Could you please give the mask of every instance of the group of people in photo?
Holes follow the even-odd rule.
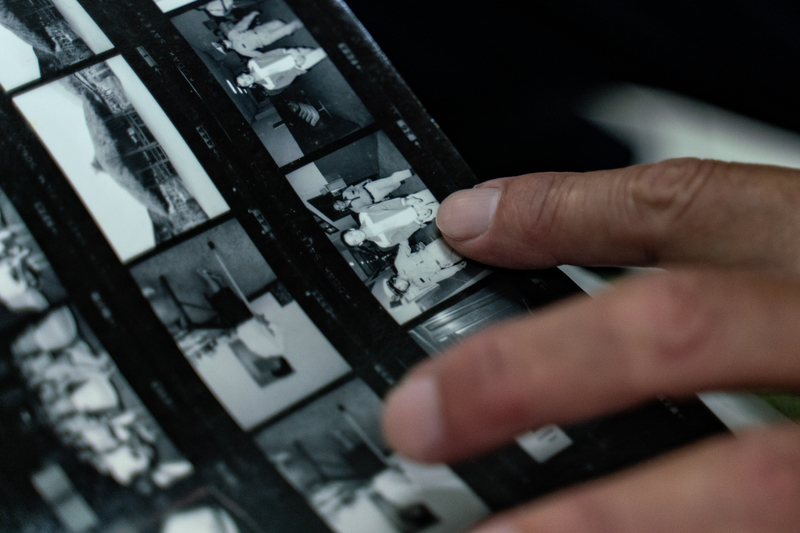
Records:
[[[62,307],[48,313],[42,320],[31,326],[15,339],[11,346],[12,355],[28,385],[37,395],[47,424],[53,428],[64,444],[76,450],[79,459],[93,466],[99,473],[109,476],[122,486],[129,486],[140,481],[147,486],[167,487],[192,473],[193,468],[166,439],[142,404],[133,398],[133,393],[106,352],[99,351],[82,337],[75,315],[69,307]]]
[[[172,23],[191,46],[238,111],[257,134],[258,138],[278,165],[283,166],[341,139],[374,122],[374,118],[329,56],[330,48],[324,48],[284,0],[213,0],[195,8],[178,13],[171,18]],[[224,123],[234,108],[221,107],[217,111]]]
[[[237,20],[234,15],[244,9],[235,2],[216,0],[203,6],[206,12],[217,19],[224,19],[219,22],[220,41],[211,44],[222,54],[232,51],[240,55],[246,62],[247,70],[237,75],[235,82],[240,88],[250,88],[257,84],[268,94],[275,94],[292,83],[299,76],[306,73],[314,66],[326,58],[328,54],[320,47],[285,47],[269,48],[281,39],[291,35],[305,26],[299,19],[287,21],[276,18],[262,17],[261,11],[253,10]]]
[[[385,252],[383,256],[395,274],[384,280],[384,289],[394,302],[408,303],[436,287],[437,283],[453,276],[467,265],[466,261],[448,246],[440,236],[428,242],[417,242],[412,245],[410,240],[415,233],[430,224],[435,218],[440,204],[427,188],[403,197],[386,198],[414,174],[409,168],[375,180],[366,180],[350,185],[341,191],[340,196],[333,204],[334,209],[340,212],[350,212],[358,218],[359,226],[342,231],[341,238],[346,246],[355,249],[373,248]]]

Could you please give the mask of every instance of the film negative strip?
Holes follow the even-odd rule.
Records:
[[[635,411],[569,428],[548,427],[520,436],[515,444],[480,459],[450,466],[419,467],[389,451],[377,430],[382,396],[416,363],[502,319],[533,311],[578,290],[559,270],[512,274],[469,262],[449,248],[434,225],[440,199],[476,181],[470,170],[346,7],[334,0],[118,0],[0,0],[0,244],[1,412],[16,466],[4,483],[16,488],[8,529],[24,531],[251,532],[456,532],[494,511],[615,469],[722,429],[703,406],[661,400]]]

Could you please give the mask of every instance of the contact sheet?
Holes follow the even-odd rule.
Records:
[[[345,5],[333,0],[119,0],[0,0],[0,428],[4,455],[0,460],[0,530],[24,532],[254,533],[258,532],[443,533],[462,531],[492,512],[618,468],[723,429],[703,405],[660,399],[633,411],[571,427],[536,428],[502,450],[462,464],[420,466],[392,452],[379,433],[381,398],[414,365],[498,320],[531,312],[578,290],[559,270],[511,273],[468,261],[449,248],[434,223],[440,201],[450,192],[476,184],[475,177]]]

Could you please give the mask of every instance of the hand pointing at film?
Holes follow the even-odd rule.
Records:
[[[585,174],[548,173],[493,180],[475,189],[457,192],[441,204],[437,223],[450,244],[463,255],[488,264],[516,268],[543,268],[561,264],[661,266],[668,271],[624,282],[596,298],[567,301],[538,314],[489,329],[417,368],[388,399],[384,422],[388,440],[399,452],[421,461],[456,461],[498,447],[522,432],[550,423],[567,424],[634,405],[661,394],[678,397],[715,389],[800,387],[800,170],[688,159]],[[718,437],[621,473],[549,496],[524,507],[492,518],[477,530],[483,533],[668,533],[797,533],[800,529],[800,426],[752,430],[739,437]]]

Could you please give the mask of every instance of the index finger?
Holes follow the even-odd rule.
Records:
[[[563,264],[598,265],[632,265],[697,264],[789,272],[800,271],[800,247],[796,238],[800,232],[800,171],[778,167],[729,163],[708,160],[680,159],[653,164],[581,174],[571,173],[545,173],[493,180],[471,190],[459,191],[443,201],[438,212],[438,226],[455,251],[484,263],[513,268],[540,268]]]

